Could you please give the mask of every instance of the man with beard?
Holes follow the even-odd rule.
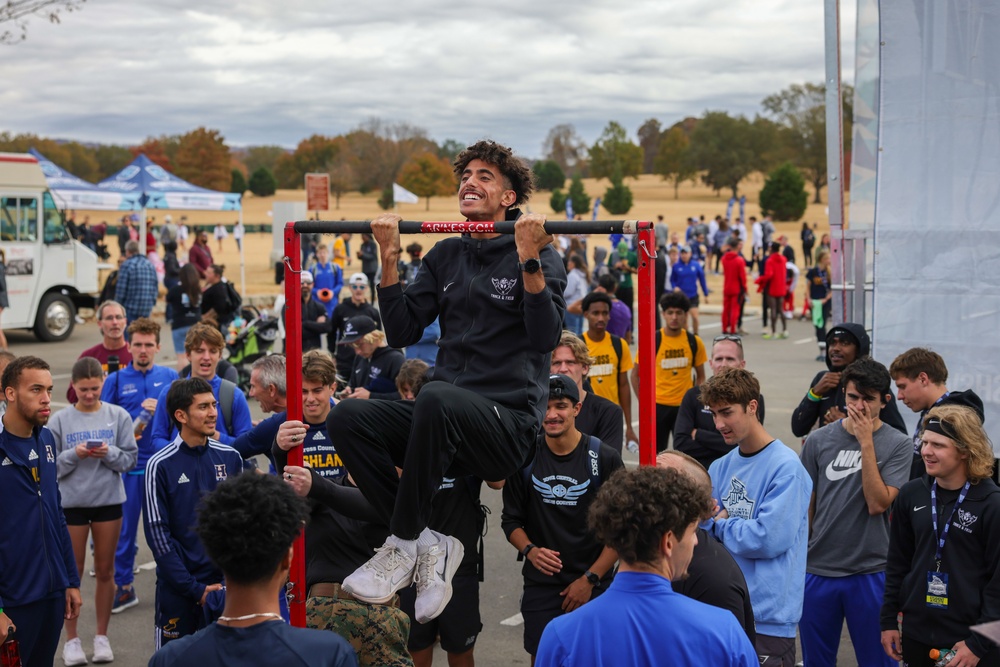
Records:
[[[0,570],[0,642],[5,641],[16,628],[22,664],[26,667],[52,666],[64,620],[78,617],[81,605],[80,583],[57,483],[54,438],[45,426],[51,414],[52,377],[47,362],[36,357],[26,356],[13,359],[3,372],[2,385],[7,407],[0,432],[0,487],[3,497],[3,510],[0,514],[0,561],[5,565]]]
[[[805,437],[814,429],[847,417],[845,397],[841,383],[841,373],[849,365],[859,358],[870,355],[870,338],[862,325],[853,323],[844,323],[833,327],[827,334],[825,358],[829,371],[821,371],[813,379],[807,393],[793,413],[791,420],[791,430],[796,437]],[[906,428],[894,400],[890,400],[881,410],[879,416],[882,422],[904,433]]]
[[[566,375],[551,375],[549,382],[548,408],[543,423],[544,435],[537,444],[533,459],[525,469],[509,478],[504,488],[502,526],[508,540],[525,560],[522,570],[524,581],[521,609],[524,620],[524,649],[534,657],[543,631],[550,621],[583,605],[601,593],[610,582],[617,555],[613,549],[600,545],[587,526],[587,510],[599,487],[614,471],[623,467],[621,456],[596,438],[578,431],[574,423],[581,406],[577,384]]]

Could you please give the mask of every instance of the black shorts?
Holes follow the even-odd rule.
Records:
[[[691,308],[698,308],[700,304],[700,297],[697,293],[694,297],[688,297],[689,302]]]
[[[564,598],[559,594],[565,589],[566,585],[552,586],[545,586],[526,583],[522,596],[520,608],[524,623],[524,649],[531,655],[536,655],[542,633],[549,622],[565,613],[562,609]],[[603,593],[603,587],[595,587],[592,592],[591,601]]]
[[[432,647],[439,636],[442,650],[451,653],[460,654],[474,648],[477,638],[483,627],[480,614],[478,574],[458,573],[452,580],[453,594],[452,598],[440,616],[425,624],[421,624],[411,620],[410,632],[407,646],[412,651],[419,651]],[[415,588],[410,587],[400,591],[400,607],[412,619],[414,612]]]
[[[121,519],[123,515],[121,504],[112,505],[97,507],[73,508],[63,508],[63,512],[68,525],[79,526],[89,525],[92,523],[109,522]]]

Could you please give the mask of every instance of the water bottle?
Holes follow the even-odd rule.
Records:
[[[134,434],[137,438],[141,436],[142,432],[151,420],[152,414],[144,408],[134,420],[133,424],[134,430]]]
[[[631,453],[639,453],[639,443],[634,440],[630,440],[627,442],[626,449]]]
[[[956,651],[952,649],[931,649],[928,656],[935,661],[935,667],[944,667],[952,661],[956,655]]]
[[[14,637],[15,633],[13,629],[11,629],[6,640],[0,647],[0,667],[22,667],[22,663],[19,650],[19,644],[16,638]]]

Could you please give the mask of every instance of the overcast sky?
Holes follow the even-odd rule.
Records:
[[[25,42],[0,47],[0,130],[103,143],[136,143],[148,136],[182,133],[201,126],[220,130],[230,146],[276,144],[291,147],[310,133],[343,134],[371,117],[420,126],[437,142],[450,138],[465,142],[491,136],[529,157],[537,157],[549,128],[569,122],[591,144],[609,120],[619,120],[633,135],[646,118],[655,117],[667,126],[684,117],[718,109],[753,116],[764,97],[794,83],[822,81],[824,70],[823,2],[817,0],[635,0],[629,3],[594,0],[510,0],[487,3],[462,3],[431,0],[404,2],[320,2],[316,0],[152,0],[88,0],[79,11],[63,15],[59,26],[34,18]],[[853,72],[854,8],[844,2],[844,73]]]

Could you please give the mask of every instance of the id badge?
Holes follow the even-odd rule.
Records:
[[[929,571],[927,574],[927,580],[926,603],[929,608],[948,609],[948,573],[937,571]]]

